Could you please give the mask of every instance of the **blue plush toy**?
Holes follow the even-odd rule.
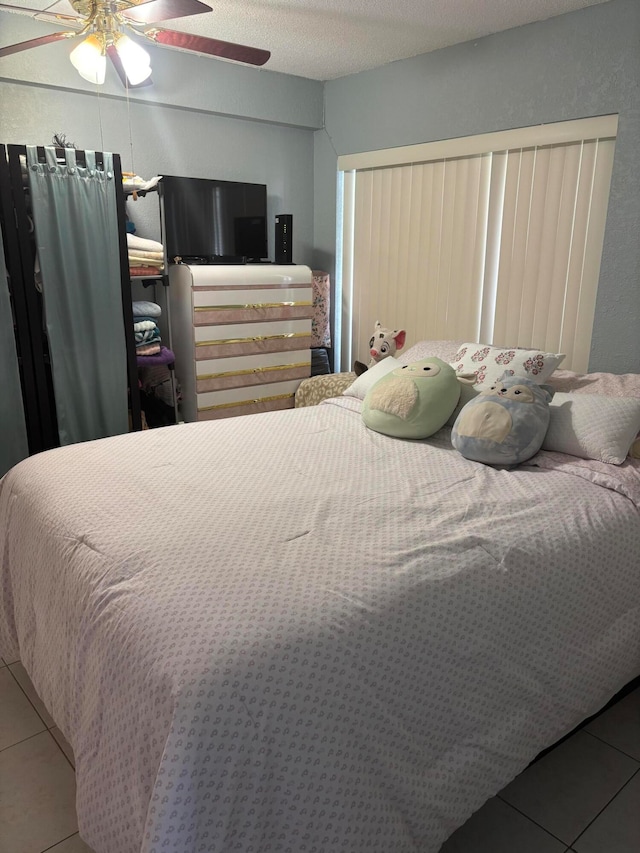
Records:
[[[550,387],[537,384],[529,378],[510,375],[507,371],[496,383],[464,405],[454,423],[451,436],[453,446],[466,458],[494,466],[514,466],[531,458],[541,447],[548,429],[550,416],[549,405],[554,393]]]

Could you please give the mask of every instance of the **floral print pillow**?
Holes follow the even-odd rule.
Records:
[[[511,375],[525,376],[540,384],[544,383],[563,360],[566,355],[511,347],[498,347],[472,343],[463,343],[459,349],[451,364],[458,373],[475,373],[477,377],[476,385],[490,385],[507,371]]]
[[[511,375],[528,377],[538,384],[545,383],[564,358],[565,354],[551,353],[514,347],[500,347],[471,342],[460,346],[451,364],[458,373],[476,373],[477,379],[473,386],[462,385],[460,402],[449,423],[452,424],[461,408],[481,391],[489,387],[507,371]]]

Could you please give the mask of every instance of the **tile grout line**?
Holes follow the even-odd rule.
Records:
[[[500,799],[503,803],[511,808],[516,812],[520,814],[543,831],[548,835],[567,847],[565,853],[569,850],[570,846],[567,842],[555,835],[545,827],[540,824],[520,809],[501,797],[499,792],[496,797]]]
[[[573,845],[605,810],[622,791],[640,771],[640,767],[638,767],[629,778],[607,802],[580,832],[566,848],[569,852]],[[567,845],[567,842],[556,835],[520,809],[501,797],[500,792],[496,796],[504,803],[526,818],[548,834],[563,844]]]
[[[41,731],[33,734],[25,738],[19,740],[14,743],[4,747],[0,748],[0,754],[13,748],[16,746],[26,742],[27,741],[39,736],[43,734],[50,734],[49,730],[45,728]],[[53,737],[53,735],[50,736]]]
[[[50,734],[55,744],[71,767],[75,775],[75,767],[56,738],[51,732],[51,730],[30,699],[11,670],[11,665],[6,665],[13,679],[33,709],[43,725],[45,726],[45,731]],[[31,738],[26,738],[16,743],[22,742]],[[13,744],[10,746],[3,749],[7,749],[17,744]],[[56,723],[52,728],[58,728]],[[35,735],[29,736],[34,738]],[[39,732],[36,734],[40,734],[43,732]]]
[[[603,738],[591,732],[585,730],[584,733],[617,751],[621,754],[629,758],[637,763],[640,770],[640,760],[635,756],[625,751],[603,739]]]
[[[47,730],[49,730],[49,727],[35,706],[31,701],[29,697],[14,674],[11,669],[11,665],[6,666],[15,682],[26,698],[32,708]]]
[[[62,753],[65,759],[71,767],[75,775],[76,769],[75,771],[75,766],[71,761],[62,747],[55,736],[52,734],[51,730],[48,730],[57,746]],[[60,729],[57,730],[60,731]]]
[[[79,831],[78,831],[56,842],[52,845],[39,852],[42,853],[46,853],[54,848],[58,845],[78,835],[79,837]]]
[[[548,834],[563,844],[567,845],[567,852],[571,853],[572,846],[611,803],[640,771],[640,762],[634,757],[603,740],[597,736],[585,731],[584,733],[592,737],[598,741],[637,763],[639,766],[629,778],[609,800],[572,842],[568,844],[568,846],[566,841],[553,834],[550,830],[540,824],[534,819],[505,799],[501,796],[501,792],[495,795],[504,803],[526,818]]]
[[[611,798],[607,803],[594,817],[572,842],[570,846],[571,848],[577,842],[592,825],[612,803],[619,795],[640,772],[640,766]]]

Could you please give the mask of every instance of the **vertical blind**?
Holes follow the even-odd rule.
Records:
[[[531,347],[566,353],[563,368],[587,370],[618,117],[613,116],[575,121],[340,158],[339,169],[344,172],[342,208],[342,369],[349,369],[356,358],[366,361],[367,342],[376,322],[407,329],[409,343],[424,339],[467,339],[490,344]]]

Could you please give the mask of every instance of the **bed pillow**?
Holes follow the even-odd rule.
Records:
[[[581,458],[619,465],[624,462],[640,430],[640,398],[630,397],[613,397],[590,393],[582,394],[556,392],[550,406],[550,424],[541,449],[564,453]]]
[[[472,342],[462,344],[451,364],[459,374],[475,373],[477,378],[474,386],[463,386],[460,400],[453,417],[455,418],[463,406],[483,390],[489,388],[505,374],[527,377],[537,384],[544,384],[565,357],[565,354],[548,353],[539,350],[487,345]]]
[[[409,364],[423,359],[429,357],[436,357],[447,363],[451,363],[455,357],[456,353],[460,350],[461,344],[460,340],[422,340],[417,342],[397,356],[399,361],[403,364]]]
[[[476,343],[463,343],[451,363],[458,373],[475,373],[477,377],[475,388],[482,386],[489,387],[505,373],[511,375],[526,376],[538,384],[544,383],[564,359],[566,355],[544,352],[539,350],[485,345]]]
[[[579,394],[598,394],[610,397],[640,397],[640,374],[636,373],[616,374],[601,372],[588,373],[584,374],[561,369],[556,371],[548,381],[554,388],[556,392],[567,392]]]
[[[351,396],[363,400],[367,393],[377,381],[399,366],[401,366],[401,362],[393,356],[388,356],[360,375],[349,387],[342,392],[344,396]]]

